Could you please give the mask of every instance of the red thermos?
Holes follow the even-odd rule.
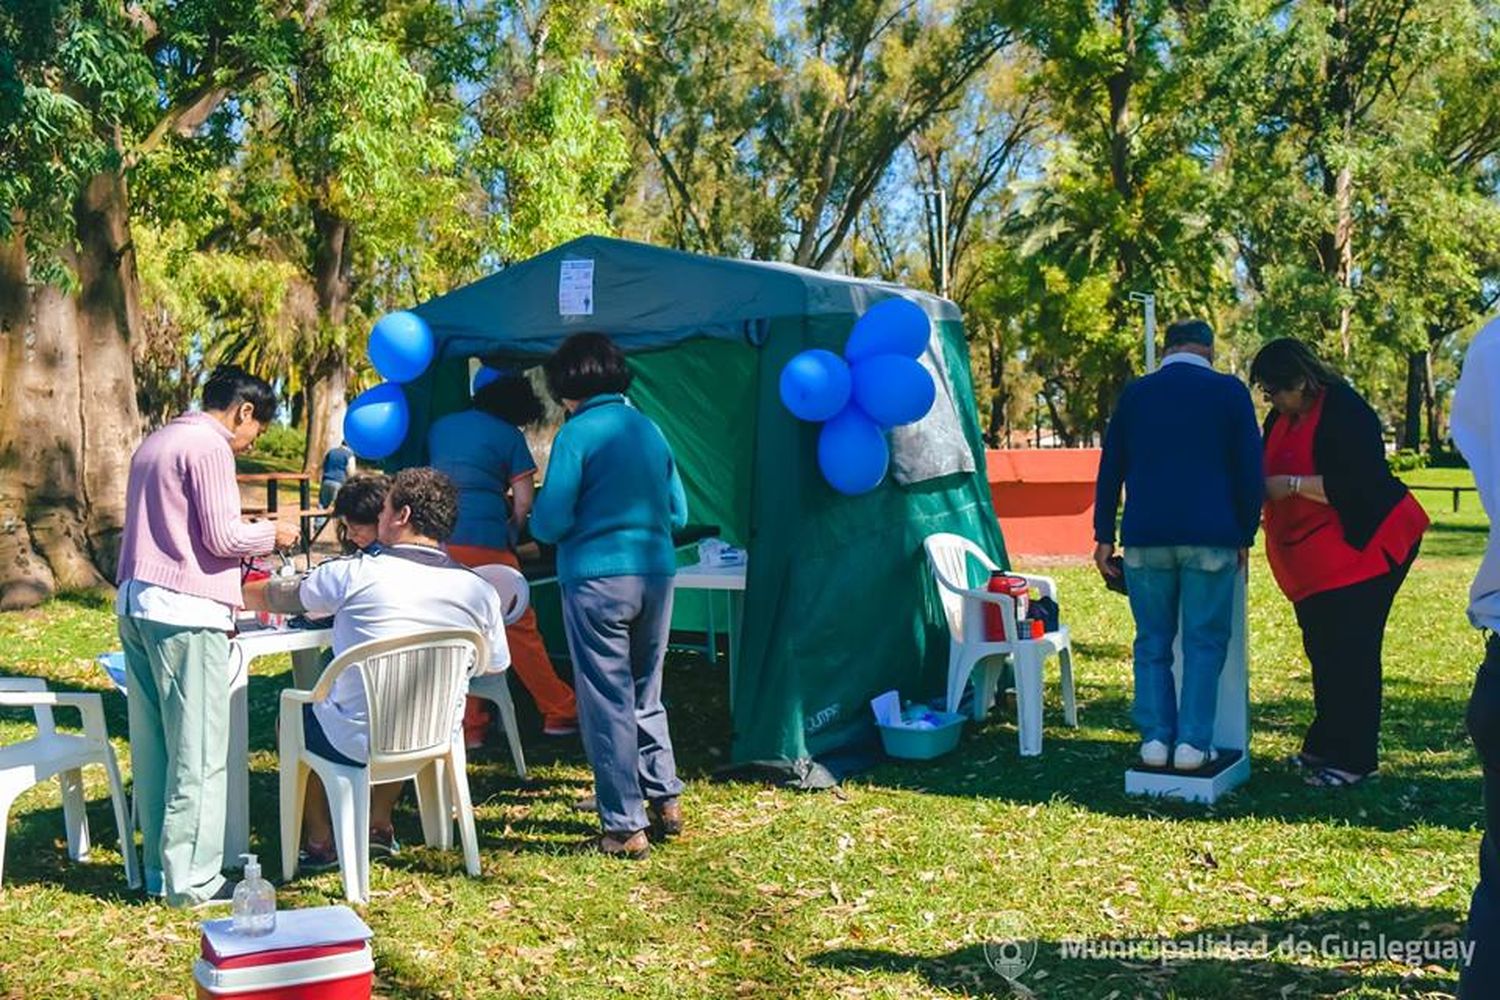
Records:
[[[1025,615],[1029,592],[1028,584],[1024,578],[996,570],[991,575],[987,587],[988,592],[1008,594],[1016,599],[1016,613],[1018,617]],[[987,603],[984,608],[984,628],[986,641],[1004,641],[1006,638],[1002,620],[1004,614],[1000,605]],[[1012,627],[1013,638],[1027,638],[1017,635],[1015,627]]]

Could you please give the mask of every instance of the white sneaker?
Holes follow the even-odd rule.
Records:
[[[1150,767],[1165,767],[1168,761],[1169,753],[1169,747],[1163,741],[1153,740],[1142,743],[1140,750],[1140,755],[1142,763]]]
[[[1216,759],[1217,751],[1211,748],[1206,752],[1198,749],[1189,744],[1184,743],[1177,745],[1174,753],[1173,768],[1180,771],[1194,771],[1198,770],[1208,763]]]

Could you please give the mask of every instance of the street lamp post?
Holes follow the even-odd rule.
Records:
[[[938,259],[937,290],[939,295],[945,298],[949,296],[949,268],[947,202],[945,189],[938,187],[920,189],[924,199],[924,205],[935,199],[937,208],[936,214],[935,239]],[[933,225],[929,214],[929,226]]]
[[[1156,369],[1156,352],[1155,333],[1156,329],[1155,296],[1149,293],[1131,292],[1128,297],[1130,302],[1139,302],[1144,304],[1145,324],[1145,372],[1148,374]]]

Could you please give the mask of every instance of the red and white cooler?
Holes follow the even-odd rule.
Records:
[[[230,997],[240,1000],[371,1000],[374,963],[369,943],[373,932],[348,906],[331,906],[277,912],[276,928],[269,934],[251,936],[234,933],[231,919],[207,921],[202,926],[201,957],[195,962],[194,975],[198,999]]]

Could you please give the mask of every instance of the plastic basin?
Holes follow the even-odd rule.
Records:
[[[950,752],[956,748],[960,739],[965,717],[956,713],[936,713],[943,721],[941,725],[928,729],[878,725],[883,746],[887,755],[894,758],[918,760],[932,759]]]

